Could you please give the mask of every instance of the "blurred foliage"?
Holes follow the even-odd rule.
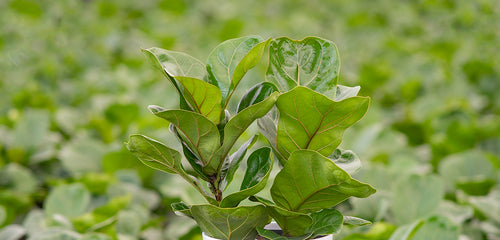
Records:
[[[155,46],[188,53],[205,60],[210,50],[223,40],[246,35],[259,35],[263,37],[289,36],[298,39],[312,34],[336,41],[342,59],[341,80],[346,85],[361,85],[360,95],[372,96],[372,105],[365,119],[347,133],[344,145],[356,152],[365,166],[357,175],[362,180],[373,184],[380,191],[369,199],[353,199],[341,205],[354,214],[377,222],[372,225],[344,230],[337,239],[402,239],[407,235],[415,239],[494,239],[500,239],[500,123],[500,71],[498,53],[500,46],[500,4],[497,0],[335,1],[306,0],[240,1],[147,0],[143,1],[100,0],[50,1],[46,0],[0,0],[0,139],[0,239],[83,239],[200,239],[200,231],[191,220],[172,215],[169,204],[182,198],[194,203],[202,201],[198,195],[185,189],[180,180],[147,169],[125,150],[122,144],[128,134],[140,132],[176,146],[165,124],[147,112],[146,105],[176,106],[178,101],[173,89],[140,53],[140,49]],[[266,69],[267,58],[246,76],[247,87],[254,84]]]

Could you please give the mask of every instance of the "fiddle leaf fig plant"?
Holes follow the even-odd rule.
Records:
[[[338,149],[345,130],[365,116],[370,101],[368,97],[358,97],[359,87],[350,87],[338,85],[340,62],[337,48],[333,42],[315,37],[310,37],[297,41],[285,37],[265,40],[259,37],[250,36],[225,41],[216,47],[209,56],[206,65],[187,54],[156,48],[142,50],[174,86],[179,96],[179,109],[165,109],[159,106],[149,106],[150,111],[170,124],[170,130],[182,145],[182,153],[146,136],[132,134],[126,146],[145,165],[167,173],[179,175],[195,188],[206,200],[208,204],[190,205],[181,202],[171,205],[175,212],[194,219],[205,233],[211,237],[225,240],[258,239],[313,239],[318,236],[338,233],[344,223],[349,224],[353,218],[366,224],[362,219],[342,215],[334,206],[351,197],[365,198],[376,192],[371,186],[353,179],[349,174],[360,169],[361,161],[351,150]],[[236,109],[231,109],[229,102],[234,100],[236,89],[250,69],[256,66],[269,46],[269,64],[265,81],[261,81],[247,91],[238,101]],[[266,138],[270,146],[252,150],[258,136],[252,137],[237,147],[238,140],[251,124],[257,120],[260,133]],[[270,180],[274,157],[278,159],[281,169],[274,178],[270,191],[272,201],[258,196]],[[226,193],[240,165],[246,158],[246,170],[238,191]],[[281,227],[282,235],[264,228],[272,218]],[[256,203],[245,206],[240,205],[246,198]]]

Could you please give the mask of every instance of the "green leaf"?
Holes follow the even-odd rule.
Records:
[[[72,218],[77,217],[83,214],[87,211],[90,206],[91,195],[84,185],[80,183],[76,183],[72,184],[59,186],[53,189],[45,200],[44,205],[45,212],[49,216],[56,214],[60,214],[68,218]]]
[[[179,213],[181,215],[187,216],[188,217],[193,218],[191,211],[189,206],[181,202],[177,202],[179,203],[172,203],[171,206],[174,212]]]
[[[209,82],[221,89],[224,104],[231,94],[231,92],[238,84],[241,79],[250,68],[254,67],[262,55],[265,48],[268,44],[269,40],[263,43],[260,37],[249,36],[251,37],[245,37],[227,40],[216,47],[211,53],[207,61],[207,70],[209,74]]]
[[[191,150],[188,143],[179,132],[175,125],[171,124],[170,123],[169,129],[174,133],[181,144],[183,149],[183,154],[186,158],[191,166],[195,172],[196,176],[206,181],[210,181],[209,177],[203,172],[203,163],[199,157],[195,155],[193,150]]]
[[[274,92],[278,91],[277,87],[273,84],[269,82],[264,82],[257,84],[248,91],[245,94],[241,99],[237,108],[238,113],[250,106],[251,106],[262,101],[268,97]]]
[[[77,231],[82,232],[88,232],[106,227],[114,223],[116,219],[115,218],[119,211],[125,208],[130,204],[132,197],[129,195],[122,196],[113,198],[104,205],[97,208],[92,211],[72,220],[74,226]]]
[[[361,218],[350,216],[344,216],[343,219],[343,223],[344,225],[355,226],[360,226],[369,225],[373,223],[369,221]]]
[[[410,223],[416,219],[427,217],[433,214],[437,209],[444,196],[444,189],[442,180],[437,176],[429,175],[431,176],[424,176],[412,175],[404,179],[395,183],[393,191],[391,210],[397,223],[404,224]]]
[[[104,234],[98,233],[87,233],[80,239],[78,240],[112,240],[112,238]]]
[[[339,233],[342,227],[343,223],[343,216],[338,210],[332,209],[323,209],[323,210],[310,214],[313,220],[312,224],[306,231],[307,233],[311,233],[311,238],[322,235],[326,235]]]
[[[126,143],[128,149],[132,153],[144,164],[152,168],[169,173],[180,174],[184,171],[181,163],[182,157],[180,153],[151,138],[141,135],[131,135],[128,143]]]
[[[419,228],[411,239],[412,240],[454,240],[459,239],[459,227],[445,217],[441,216],[436,216],[430,218]]]
[[[361,162],[359,158],[355,153],[350,150],[346,150],[336,149],[330,157],[329,157],[336,165],[344,170],[351,175],[355,173],[362,167]]]
[[[345,86],[341,85],[337,85],[335,97],[335,101],[341,101],[347,98],[354,97],[358,94],[360,90],[360,86],[350,87]]]
[[[225,197],[222,201],[220,205],[222,207],[236,207],[240,202],[248,197],[253,195],[259,192],[266,186],[271,170],[273,162],[272,158],[270,154],[272,149],[265,147],[259,149],[255,151],[248,157],[247,162],[247,169],[242,182],[241,186],[240,191],[233,193]]]
[[[266,199],[257,196],[250,197],[250,201],[258,202],[263,204],[268,208],[268,212],[271,216],[277,223],[283,231],[283,235],[287,235],[298,236],[304,235],[313,222],[313,220],[308,214],[297,212],[290,211],[275,205],[274,203]]]
[[[157,116],[162,118],[170,122],[177,127],[178,130],[183,134],[190,149],[194,151],[193,153],[206,165],[219,147],[219,133],[216,125],[204,116],[193,112],[182,110],[167,110],[154,106],[149,106],[150,110]],[[205,172],[209,175],[213,174],[214,172],[209,173]]]
[[[309,239],[309,235],[302,236],[298,237],[288,237],[280,235],[274,231],[262,228],[257,228],[259,235],[267,239],[274,240],[302,240]]]
[[[411,240],[412,238],[420,227],[424,224],[424,220],[420,220],[411,224],[399,227],[391,236],[392,237],[388,240]]]
[[[284,168],[277,174],[271,190],[271,195],[275,203],[279,206],[291,211],[308,213],[318,211],[325,208],[330,208],[352,196],[363,198],[367,197],[376,192],[370,185],[362,183],[350,177],[349,174],[337,166],[330,160],[317,152],[309,150],[301,150],[293,152]]]
[[[500,190],[495,190],[490,192],[487,196],[475,197],[471,197],[469,200],[471,205],[476,209],[483,214],[489,219],[493,221],[498,225],[500,225]]]
[[[204,79],[206,75],[205,65],[203,63],[187,54],[180,52],[169,51],[164,49],[158,48],[152,47],[154,48],[142,49],[142,52],[151,60],[155,67],[161,70],[165,76],[174,86],[178,92],[180,96],[180,104],[182,109],[190,110],[187,104],[186,100],[183,96],[183,91],[181,86],[176,82],[175,77],[190,77],[200,79]]]
[[[293,40],[286,37],[281,37],[272,41],[270,45],[270,56],[269,65],[266,76],[266,80],[275,83],[282,92],[286,92],[297,86],[304,86],[333,98],[335,94],[339,73],[340,65],[340,61],[337,48],[333,42],[323,39],[315,37],[308,37],[300,41]]]
[[[224,178],[224,184],[221,185],[221,189],[225,188],[232,182],[234,175],[236,172],[247,151],[257,140],[257,135],[254,135],[254,136],[241,145],[239,149],[228,158],[228,161],[225,161],[223,166],[221,170],[221,177]]]
[[[293,90],[281,95],[276,102],[280,115],[277,132],[277,149],[286,159],[294,150],[304,149],[308,149],[317,151],[325,156],[329,156],[338,146],[341,143],[344,131],[362,118],[367,111],[370,100],[365,97],[352,97],[339,102],[332,101],[323,95],[304,87],[296,87]]]
[[[208,118],[208,119],[216,124],[219,122],[221,113],[221,93],[219,89],[215,86],[204,81],[199,79],[188,77],[176,77],[176,80],[180,82],[183,87],[183,93],[184,97],[190,105],[193,110]]]
[[[217,152],[206,166],[204,169],[204,172],[209,173],[213,173],[217,172],[222,166],[223,162],[225,158],[229,153],[233,146],[237,140],[245,130],[249,127],[252,122],[261,117],[262,117],[271,109],[279,95],[279,93],[275,92],[266,99],[245,109],[230,119],[224,128],[224,140],[222,145],[217,151]]]
[[[13,224],[4,227],[0,229],[0,239],[5,240],[22,240],[26,233],[26,231],[22,226]]]
[[[211,237],[226,240],[254,240],[257,234],[255,228],[262,227],[268,223],[269,219],[265,206],[242,206],[234,208],[221,208],[211,205],[193,205],[191,208],[191,212],[194,218],[202,230]]]

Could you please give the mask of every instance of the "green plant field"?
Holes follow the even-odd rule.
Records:
[[[315,35],[334,41],[340,50],[341,63],[340,83],[349,86],[361,86],[360,96],[371,96],[371,104],[366,117],[346,132],[342,143],[358,155],[363,167],[354,177],[374,186],[378,192],[366,199],[350,199],[337,206],[343,213],[373,221],[371,225],[343,229],[336,239],[359,240],[467,240],[500,240],[500,29],[500,2],[496,0],[334,1],[307,0],[243,1],[146,0],[142,1],[110,0],[51,1],[47,0],[1,0],[0,5],[0,240],[56,240],[201,239],[201,232],[193,220],[173,214],[170,204],[182,199],[191,204],[204,203],[203,197],[177,177],[151,170],[129,153],[124,144],[130,134],[143,133],[178,149],[182,149],[165,122],[148,112],[147,106],[152,104],[170,108],[178,107],[178,97],[172,85],[155,69],[141,52],[141,48],[159,47],[188,53],[204,61],[215,46],[227,39],[256,34],[264,38],[286,36],[297,39]],[[235,94],[241,96],[265,75],[268,59],[264,58],[245,77]],[[252,126],[239,140],[242,144],[252,136],[257,126]],[[261,136],[254,149],[268,144]],[[237,172],[234,181],[242,181],[244,172]]]

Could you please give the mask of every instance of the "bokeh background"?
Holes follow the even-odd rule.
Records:
[[[346,134],[342,147],[356,151],[363,163],[363,169],[356,177],[375,186],[379,192],[367,199],[352,199],[339,206],[344,212],[373,221],[372,225],[350,229],[345,227],[337,239],[361,240],[406,239],[400,234],[418,224],[412,239],[458,239],[463,240],[500,239],[500,127],[500,2],[496,0],[370,0],[332,1],[308,0],[199,1],[191,0],[83,0],[61,1],[39,0],[0,0],[0,240],[115,239],[184,239],[201,239],[199,228],[189,219],[172,214],[169,204],[174,201],[199,202],[199,197],[176,177],[153,171],[141,165],[123,146],[129,134],[142,133],[176,146],[165,122],[150,115],[146,108],[150,103],[172,109],[178,105],[177,96],[172,87],[141,53],[140,49],[154,46],[187,53],[203,61],[217,44],[227,39],[249,35],[268,37],[288,36],[297,40],[311,35],[333,40],[339,48],[342,63],[340,84],[361,87],[360,95],[371,96],[372,103],[367,116]],[[265,59],[243,79],[249,83],[263,81],[267,59]]]

